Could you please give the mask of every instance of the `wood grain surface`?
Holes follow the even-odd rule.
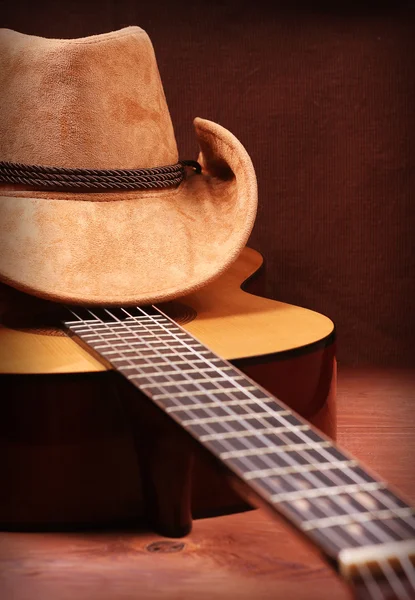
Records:
[[[47,534],[0,533],[0,599],[5,600],[134,600],[140,599],[183,600],[227,600],[235,598],[250,600],[333,600],[346,600],[351,598],[347,589],[321,559],[318,553],[278,520],[272,519],[259,510],[250,512],[195,521],[192,534],[180,540],[170,540],[153,535],[131,531]],[[406,370],[347,369],[339,367],[338,399],[339,442],[407,495],[410,499],[415,500],[415,479],[413,471],[415,448],[415,372]]]

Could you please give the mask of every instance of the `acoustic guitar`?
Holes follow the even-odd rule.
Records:
[[[258,277],[263,257],[247,248],[233,266],[217,280],[196,293],[164,305],[139,307],[62,307],[32,298],[3,285],[1,291],[0,362],[2,393],[0,431],[0,523],[2,530],[37,531],[101,527],[150,526],[164,536],[181,537],[189,533],[193,519],[261,506],[288,523],[319,548],[328,561],[350,585],[357,599],[415,599],[415,512],[404,498],[335,443],[335,403],[336,373],[334,325],[328,318],[309,310],[270,300],[247,292],[259,292]]]

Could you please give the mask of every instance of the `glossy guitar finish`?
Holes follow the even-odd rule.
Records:
[[[49,324],[54,321],[45,317],[45,304],[4,287],[0,342],[3,400],[0,438],[3,449],[0,460],[0,477],[3,483],[0,499],[0,523],[7,528],[35,528],[145,522],[150,517],[143,506],[148,494],[159,504],[158,519],[167,531],[171,521],[177,522],[171,507],[181,506],[184,513],[189,509],[182,495],[191,494],[191,507],[194,517],[244,508],[239,498],[228,486],[224,477],[206,454],[188,446],[181,431],[145,403],[140,403],[140,426],[134,425],[125,416],[124,400],[131,392],[118,375],[109,371],[89,353]],[[257,252],[247,248],[231,269],[210,286],[175,303],[167,304],[162,308],[205,345],[234,364],[330,436],[335,436],[335,361],[333,324],[329,319],[311,311],[251,295],[239,287],[261,267],[262,259]],[[191,491],[186,488],[190,483],[188,457],[192,452],[195,456]],[[258,279],[250,279],[250,290],[259,291]],[[143,450],[137,463],[137,446]],[[186,525],[188,514],[178,518]],[[174,471],[174,479],[166,477]]]

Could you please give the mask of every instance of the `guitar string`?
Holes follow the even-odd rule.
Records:
[[[341,536],[339,536],[334,532],[326,532],[326,537],[334,543],[336,548],[340,548],[344,547],[344,541]],[[87,311],[95,317],[96,322],[101,322],[104,326],[106,328],[112,331],[111,327],[105,322],[101,320],[91,310]],[[83,320],[81,319],[70,309],[72,313],[73,314],[81,321],[96,335],[96,332],[90,327],[89,323],[87,323]],[[125,360],[133,364],[131,359],[126,357],[125,356]],[[100,334],[98,334],[98,337],[105,341],[105,338]],[[208,430],[215,434],[214,430],[209,427],[208,426]],[[116,335],[120,338],[119,339],[123,340],[123,337],[117,333]],[[225,446],[229,447],[231,450],[233,446],[229,446],[229,444],[225,443]],[[145,357],[143,357],[146,362],[149,360]],[[226,423],[226,429],[229,429],[229,427]],[[161,373],[163,372],[158,369],[156,370]],[[180,369],[177,369],[178,373],[180,373]],[[338,541],[336,542],[335,540],[340,540],[340,544]],[[112,346],[108,344],[108,348]]]
[[[387,560],[383,559],[378,561],[379,566],[383,574],[387,580],[390,584],[395,593],[399,595],[399,594],[403,593],[403,596],[399,596],[406,600],[411,600],[410,596],[406,591],[402,581],[397,575],[395,571],[391,566]]]
[[[114,315],[109,311],[108,310],[106,311],[113,319],[117,319],[118,322],[126,328],[129,329],[128,325],[127,328],[125,322],[120,320]],[[379,540],[380,541],[387,535],[387,538],[386,538],[389,542],[390,538],[390,534],[386,534],[387,533],[380,529],[382,536]],[[193,348],[184,342],[184,340],[179,340],[181,345],[182,345],[187,348],[190,348],[193,352],[191,353],[194,353],[195,352]],[[154,322],[155,320],[156,319],[152,319],[151,316],[146,313],[141,309],[137,309],[148,318]],[[135,321],[139,323],[132,315],[123,309],[122,309],[127,315]],[[117,334],[117,337],[122,340],[122,341],[125,345],[125,338],[123,338]],[[93,318],[98,319],[97,315],[91,311],[88,311],[95,317]],[[156,355],[163,357],[163,355],[157,352],[156,351]],[[355,536],[357,541],[361,542],[360,541],[360,536],[358,537]],[[108,326],[104,321],[100,320],[101,323]],[[342,483],[345,483],[340,479],[338,478],[336,479]],[[271,413],[274,417],[275,416],[275,412],[274,411]],[[173,352],[176,354],[180,356],[180,353],[176,352]],[[113,334],[113,331],[111,327],[109,327],[110,330]],[[157,326],[160,326],[160,322],[157,322]],[[202,391],[206,393],[206,389],[205,391],[202,387]],[[177,383],[173,382],[172,383],[176,385],[177,388]],[[319,481],[319,485],[320,484],[324,482]],[[167,346],[167,348],[171,349],[171,347]],[[223,376],[223,372],[219,373]],[[279,490],[275,490],[276,493]],[[236,382],[232,381],[233,384]],[[370,525],[373,525],[371,522]],[[210,411],[208,411],[210,415]],[[332,480],[333,482],[333,478],[331,478]],[[161,327],[164,329],[166,328]],[[206,362],[206,359],[202,359],[205,360]],[[143,325],[142,322],[141,325]],[[147,328],[146,328],[147,330],[149,329]],[[130,331],[132,331],[131,328]],[[265,409],[268,410],[268,408]],[[187,412],[186,409],[185,412]],[[248,411],[247,414],[249,414]],[[157,333],[156,336],[157,338]],[[173,335],[175,338],[174,334]],[[131,362],[133,361],[128,361]],[[324,515],[324,510],[323,513]],[[376,528],[376,523],[375,526]],[[176,325],[175,323],[174,325]],[[135,333],[134,331],[133,333]],[[196,339],[195,341],[197,341]],[[210,366],[212,366],[211,364]],[[198,387],[200,387],[199,385]],[[244,391],[246,391],[245,389]],[[206,409],[204,410],[206,411]],[[214,414],[213,416],[215,416]],[[239,418],[238,416],[237,418]],[[258,420],[260,420],[259,418]],[[348,512],[347,510],[346,512]],[[350,512],[349,514],[351,514]],[[154,333],[153,334],[154,336]],[[200,355],[199,356],[200,358]],[[249,430],[249,427],[248,428]],[[301,455],[301,452],[300,453]],[[372,528],[373,530],[373,527]],[[378,529],[379,531],[379,528]],[[349,533],[350,535],[350,532]]]
[[[399,561],[406,576],[406,577],[412,588],[415,592],[415,567],[414,565],[408,557],[401,557]]]
[[[365,563],[361,565],[356,565],[356,569],[360,576],[372,600],[385,600],[384,596],[380,587],[369,568]],[[397,600],[402,600],[398,598]]]
[[[359,574],[364,584],[366,589],[370,595],[373,600],[385,600],[385,596],[379,584],[379,582],[373,575],[369,567],[365,564],[356,567]],[[408,600],[399,595],[397,595],[394,600]],[[385,577],[386,581],[389,583],[388,579]]]
[[[395,596],[396,600],[413,600],[414,596],[406,591],[403,583],[394,570],[386,560],[376,562],[382,573],[383,577],[389,585]],[[373,600],[385,600],[385,596],[381,588],[377,579],[373,575],[369,567],[365,564],[356,565],[356,569],[368,592]],[[415,591],[415,587],[407,575],[406,579]]]
[[[377,562],[384,577],[388,582],[399,600],[413,600],[415,595],[410,594],[406,591],[401,578],[399,578],[395,570],[386,559]],[[398,557],[398,561],[402,568],[402,572],[405,576],[406,580],[415,593],[415,567],[409,559],[408,557]],[[401,591],[405,595],[401,596]],[[400,591],[396,589],[398,587]]]

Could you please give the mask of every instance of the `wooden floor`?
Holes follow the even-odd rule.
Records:
[[[143,536],[131,532],[104,534],[0,534],[0,599],[5,600],[134,600],[142,599],[181,600],[227,600],[236,598],[250,600],[350,600],[348,591],[313,550],[281,523],[256,510],[249,513],[196,521],[192,534],[179,543],[161,539],[154,535]],[[415,456],[415,371],[346,369],[340,368],[338,398],[339,442],[415,501],[415,478],[413,465]]]

